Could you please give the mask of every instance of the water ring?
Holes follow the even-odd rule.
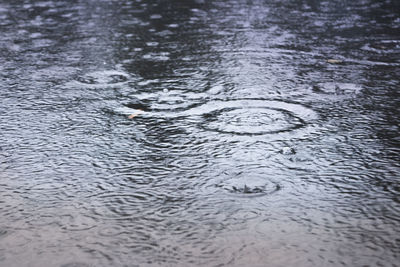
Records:
[[[306,126],[308,122],[317,117],[314,111],[302,105],[280,101],[266,100],[260,100],[244,99],[246,100],[211,101],[203,105],[188,110],[183,113],[189,116],[200,116],[198,126],[203,129],[227,134],[246,135],[256,135],[273,134],[292,131],[299,128]]]

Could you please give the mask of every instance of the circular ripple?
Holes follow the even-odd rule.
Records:
[[[248,134],[261,134],[274,133],[292,130],[304,126],[304,121],[298,117],[285,110],[281,110],[269,108],[257,108],[249,107],[245,108],[237,107],[235,108],[228,108],[209,113],[205,115],[209,120],[207,125],[205,128],[225,133]]]
[[[110,70],[111,71],[97,71],[86,74],[82,76],[77,79],[78,82],[85,85],[97,87],[97,86],[118,85],[124,83],[129,80],[129,76],[123,72]]]
[[[306,126],[309,120],[314,119],[317,115],[311,110],[301,105],[279,101],[259,100],[232,100],[228,101],[211,101],[206,104],[200,106],[184,112],[188,115],[193,116],[197,115],[203,118],[199,124],[201,128],[221,133],[225,133],[241,135],[260,135],[278,133],[291,131]]]

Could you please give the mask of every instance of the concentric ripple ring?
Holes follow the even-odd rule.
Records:
[[[118,71],[114,70],[107,70],[105,71],[97,71],[85,74],[85,75],[78,77],[77,82],[82,85],[84,85],[95,88],[99,87],[108,86],[116,86],[121,85],[128,81],[129,79],[129,75],[123,72]]]
[[[306,126],[309,122],[317,117],[316,113],[311,109],[299,104],[285,102],[272,100],[248,99],[243,100],[211,101],[202,105],[183,112],[184,115],[191,116],[201,116],[202,120],[198,123],[200,128],[221,133],[225,133],[241,135],[258,135],[271,134],[291,131]]]

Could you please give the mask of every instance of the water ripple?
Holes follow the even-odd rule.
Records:
[[[84,86],[95,89],[97,88],[101,88],[113,86],[119,86],[123,85],[129,81],[130,77],[127,73],[125,73],[120,71],[112,70],[106,70],[104,71],[97,71],[89,73],[86,74],[77,78],[76,82]]]

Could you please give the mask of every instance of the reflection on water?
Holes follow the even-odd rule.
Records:
[[[181,1],[90,1],[25,1],[0,3],[0,100],[0,266],[294,266],[395,266],[400,259],[398,230],[400,226],[399,173],[399,134],[400,7],[397,1],[366,0],[361,2],[337,1],[211,1],[203,0]]]

